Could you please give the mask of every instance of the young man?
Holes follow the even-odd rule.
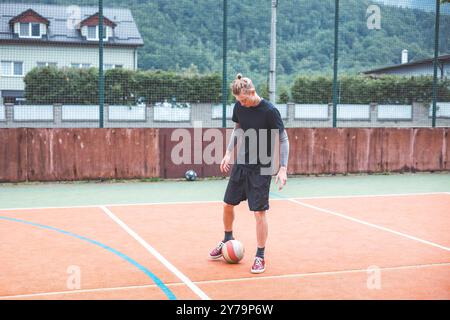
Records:
[[[265,271],[265,262],[264,253],[268,232],[268,226],[266,218],[266,212],[269,208],[269,192],[271,180],[271,170],[273,154],[271,154],[273,130],[279,134],[280,148],[280,167],[276,179],[276,183],[280,182],[279,190],[285,185],[287,178],[287,165],[289,150],[289,142],[279,111],[269,102],[259,97],[251,80],[239,74],[231,85],[232,92],[237,101],[234,107],[232,119],[235,125],[226,153],[220,165],[220,170],[227,173],[230,168],[231,153],[240,137],[244,145],[238,150],[237,163],[233,167],[224,197],[223,218],[225,237],[210,253],[210,259],[217,259],[222,257],[222,248],[226,241],[234,239],[232,233],[234,217],[234,207],[244,200],[248,200],[249,209],[254,212],[256,221],[257,251],[251,271],[253,273],[261,273]],[[264,160],[260,154],[263,145],[267,147],[261,154],[267,154],[269,161]],[[256,136],[256,140],[249,139]]]

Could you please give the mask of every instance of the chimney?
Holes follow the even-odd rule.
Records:
[[[402,50],[402,54],[401,61],[402,64],[408,63],[408,51],[409,50],[406,49]]]

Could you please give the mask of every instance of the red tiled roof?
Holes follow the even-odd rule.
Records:
[[[17,22],[26,23],[33,23],[31,22],[38,23],[42,23],[48,25],[50,24],[49,20],[43,17],[33,10],[29,9],[12,18],[9,22],[10,26]]]
[[[85,26],[95,26],[99,25],[99,13],[97,12],[84,20],[80,22],[80,27]],[[115,23],[107,18],[105,17],[103,17],[103,23],[105,26],[109,26],[113,28],[116,27],[116,23]]]

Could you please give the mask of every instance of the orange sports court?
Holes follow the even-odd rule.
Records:
[[[239,264],[228,264],[224,260],[210,261],[207,256],[209,250],[222,234],[220,190],[225,187],[224,180],[159,182],[55,184],[2,186],[0,220],[2,250],[0,299],[311,299],[450,299],[450,225],[449,214],[450,202],[449,175],[443,174],[390,175],[292,178],[281,192],[273,187],[268,215],[270,229],[267,252],[268,262],[267,272],[253,276],[249,271],[255,246],[254,220],[245,202],[237,207],[235,235],[246,247],[245,257]],[[397,193],[398,186],[409,192]]]
[[[0,302],[12,305],[12,301],[45,300],[145,300],[146,315],[150,304],[163,305],[165,300],[179,300],[183,306],[219,303],[235,300],[248,307],[247,301],[324,300],[450,300],[450,0],[271,0],[2,0],[0,4]],[[38,309],[14,307],[14,312]],[[321,311],[335,308],[314,308],[314,315]],[[303,308],[296,305],[290,316]]]

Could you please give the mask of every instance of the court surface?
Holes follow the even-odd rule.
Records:
[[[234,265],[228,264],[222,259],[212,262],[207,255],[223,236],[221,200],[228,180],[93,183],[0,184],[0,299],[293,299],[450,299],[450,173],[420,173],[410,174],[310,177],[292,177],[280,192],[272,180],[270,209],[268,213],[269,237],[266,249],[267,271],[259,275],[250,274],[250,269],[256,249],[255,221],[245,201],[236,208],[234,236],[244,244],[247,253],[241,263]]]

